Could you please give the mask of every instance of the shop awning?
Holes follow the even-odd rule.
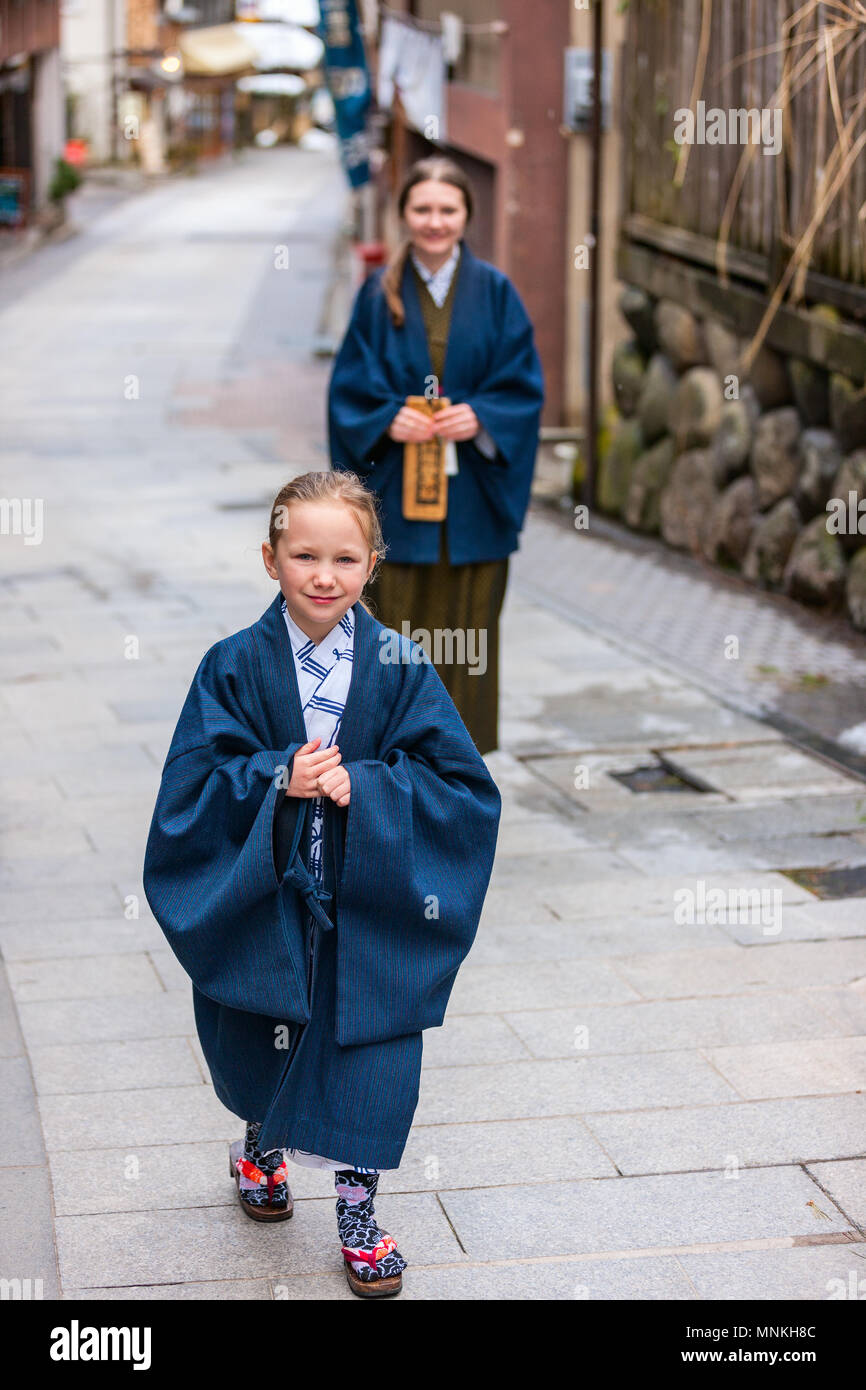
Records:
[[[179,36],[178,43],[185,74],[196,76],[223,76],[248,73],[256,69],[257,52],[233,23],[186,31]]]

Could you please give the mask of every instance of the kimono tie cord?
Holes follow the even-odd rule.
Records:
[[[324,930],[333,930],[333,924],[319,903],[330,899],[333,895],[322,887],[303,864],[298,851],[302,832],[306,824],[309,805],[305,805],[303,812],[298,814],[292,845],[288,858],[289,867],[285,873],[282,881],[291,883],[303,897],[311,914]]]

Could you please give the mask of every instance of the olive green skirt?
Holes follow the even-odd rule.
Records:
[[[507,583],[508,559],[452,566],[447,559],[446,525],[441,524],[440,557],[436,564],[404,564],[384,562],[363,595],[376,620],[400,633],[404,631],[427,652],[481,755],[498,748],[499,621]]]

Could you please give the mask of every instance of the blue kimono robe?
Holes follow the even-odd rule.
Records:
[[[286,796],[294,753],[307,741],[292,650],[278,595],[257,623],[212,646],[199,665],[169,748],[146,848],[143,883],[148,901],[179,962],[192,978],[196,1025],[218,1098],[238,1116],[262,1121],[259,1148],[291,1147],[374,1169],[398,1167],[418,1101],[423,1028],[441,1026],[454,978],[474,939],[493,864],[501,804],[499,792],[423,649],[378,623],[359,602],[354,605],[355,641],[352,677],[337,744],[352,782],[347,808],[325,799],[321,883],[310,873],[311,800]]]
[[[438,391],[454,404],[468,403],[498,448],[492,461],[471,440],[457,443],[458,473],[448,480],[447,547],[451,565],[503,559],[516,550],[529,500],[544,393],[542,367],[535,347],[532,324],[514,286],[500,270],[475,256],[462,240],[444,368]],[[397,563],[435,564],[439,557],[441,523],[406,520],[402,515],[402,464],[404,445],[390,439],[385,431],[409,395],[424,395],[433,373],[411,259],[407,257],[401,288],[406,323],[395,328],[381,286],[382,268],[372,273],[359,288],[349,325],[331,371],[328,409],[329,450],[333,468],[355,471],[379,494],[387,560]]]

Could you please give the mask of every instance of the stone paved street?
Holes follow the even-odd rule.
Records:
[[[758,668],[828,676],[851,692],[851,706],[813,724],[829,740],[866,721],[864,643],[741,588],[712,590],[708,576],[534,507],[514,558],[503,619],[501,748],[486,759],[504,797],[496,866],[476,944],[458,977],[444,1028],[426,1032],[420,1105],[400,1170],[384,1176],[376,1210],[409,1262],[401,1299],[828,1300],[835,1280],[866,1279],[866,898],[822,899],[782,871],[866,865],[866,782],[853,771],[787,740],[756,693]],[[163,759],[191,675],[208,645],[258,618],[274,592],[258,555],[270,501],[291,472],[326,466],[324,399],[330,362],[312,355],[345,206],[344,179],[333,157],[282,147],[120,199],[68,241],[8,268],[1,295],[4,496],[44,499],[44,541],[0,535],[0,825],[0,945],[3,957],[0,1160],[6,1185],[27,1182],[28,1202],[4,1204],[0,1276],[42,1279],[46,1298],[353,1300],[342,1273],[330,1174],[292,1166],[295,1218],[269,1233],[243,1217],[226,1170],[226,1146],[243,1127],[214,1097],[195,1031],[189,983],[146,907],[140,868]],[[634,791],[619,777],[646,766],[681,777],[678,790]],[[726,633],[740,636],[739,665],[718,648]],[[755,893],[761,914],[735,910],[741,894]],[[804,721],[815,711],[768,703]],[[288,247],[288,270],[274,266],[277,247]]]

